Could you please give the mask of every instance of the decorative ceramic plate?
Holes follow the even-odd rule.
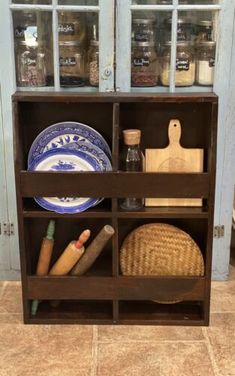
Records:
[[[97,146],[92,144],[89,142],[80,140],[80,141],[73,142],[68,144],[63,147],[70,150],[79,150],[88,154],[95,158],[100,165],[103,171],[110,171],[112,170],[112,166],[110,160],[104,152],[104,151]]]
[[[95,158],[88,154],[81,151],[60,148],[47,151],[35,158],[27,170],[34,171],[52,171],[56,172],[61,171],[65,172],[74,171],[101,171],[101,167]],[[65,213],[76,213],[81,212],[98,203],[101,199],[74,197],[38,197],[34,199],[40,206],[47,210],[54,211],[62,214]]]
[[[107,143],[101,135],[94,129],[85,124],[76,122],[60,122],[52,125],[43,130],[35,139],[31,146],[28,157],[28,165],[29,167],[34,159],[48,150],[63,147],[69,143],[73,143],[78,141],[89,142],[103,150],[107,156],[111,159],[111,152],[109,147]]]

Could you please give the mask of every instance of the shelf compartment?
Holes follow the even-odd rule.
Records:
[[[47,276],[45,277],[31,276],[27,278],[27,299],[49,300],[51,299],[68,300],[72,299],[91,300],[154,300],[162,301],[163,300],[171,301],[180,300],[189,300],[193,301],[204,300],[205,296],[205,277],[120,277],[116,278],[112,277],[89,277],[85,276],[79,277],[68,276],[62,277],[55,277]]]
[[[91,229],[91,236],[86,245],[86,248],[105,224],[111,225],[111,219],[99,218],[68,218],[65,220],[61,217],[56,219],[55,226],[55,233],[54,238],[55,238],[50,267],[56,262],[66,247],[73,239],[77,239],[81,232],[86,229]],[[27,270],[28,275],[32,275],[36,272],[36,268],[38,260],[40,246],[43,236],[45,236],[47,227],[49,222],[49,218],[24,218],[24,230],[25,244],[22,246],[28,249]],[[101,254],[87,272],[87,275],[100,276],[112,276],[112,242],[110,239]]]
[[[52,307],[48,301],[44,301],[39,304],[38,310],[35,316],[30,314],[29,318],[26,318],[26,323],[37,324],[63,324],[61,323],[74,324],[76,323],[81,324],[93,324],[94,322],[98,324],[112,324],[112,301],[70,301],[61,301],[59,305],[55,308]]]
[[[116,214],[118,218],[208,218],[209,213],[207,207],[145,207],[140,211],[127,211],[120,209]]]
[[[62,197],[66,196],[85,197],[107,197],[111,198],[130,197],[157,197],[162,198],[166,197],[171,198],[208,198],[209,192],[209,173],[169,173],[144,173],[108,172],[102,173],[94,172],[70,173],[62,172],[34,172],[20,171],[20,190],[22,197],[39,197],[43,196],[50,197]]]
[[[24,218],[80,218],[112,218],[111,205],[111,201],[107,200],[102,201],[101,203],[94,207],[90,208],[83,212],[70,214],[66,213],[62,214],[46,210],[42,208],[32,199],[26,198],[28,199],[24,199],[23,206],[23,214]]]
[[[151,301],[119,301],[119,324],[130,325],[186,325],[208,325],[204,318],[202,308],[200,302],[187,302],[172,304],[159,304],[155,302]]]

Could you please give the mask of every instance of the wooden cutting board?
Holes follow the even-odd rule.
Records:
[[[184,148],[180,145],[181,131],[181,125],[179,120],[175,119],[170,121],[168,129],[169,140],[169,144],[166,148],[160,149],[145,149],[146,161],[146,172],[167,172],[171,173],[182,172],[188,173],[193,172],[203,172],[203,149],[194,149]],[[163,198],[146,198],[145,202],[145,206],[202,206],[202,199],[193,199]]]

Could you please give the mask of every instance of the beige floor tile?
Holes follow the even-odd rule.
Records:
[[[38,326],[10,324],[8,325],[0,325],[0,376],[86,376],[90,375],[92,360],[92,334],[93,336],[92,326],[57,326],[44,325]]]
[[[23,319],[22,314],[16,314],[0,313],[0,325],[7,324],[21,324],[23,323]]]
[[[21,283],[19,282],[6,282],[6,284],[3,292],[0,296],[0,313],[21,313],[22,311],[22,300],[21,287]]]
[[[203,340],[204,338],[201,327],[171,327],[163,326],[165,327],[155,326],[98,326],[98,340],[101,342],[118,342],[149,341],[165,341],[163,340],[173,341],[182,340],[180,341],[195,340],[193,341]]]
[[[104,343],[98,345],[98,376],[108,376],[112,375],[119,376],[140,376],[144,375],[149,376],[214,376],[214,374],[206,346],[203,342],[195,343],[185,343],[181,342],[175,343],[170,342],[150,343],[131,343],[127,344],[115,343],[104,344]]]
[[[235,312],[235,280],[231,280],[233,281],[219,282],[212,282],[211,297],[211,312]]]
[[[218,314],[212,314],[210,327],[206,328],[205,330],[208,336],[211,346],[213,356],[219,372],[219,376],[235,376],[235,313],[220,313]]]

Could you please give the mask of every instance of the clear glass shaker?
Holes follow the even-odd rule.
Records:
[[[140,145],[141,131],[138,129],[127,129],[123,131],[125,147],[122,159],[123,169],[128,172],[139,172],[143,171],[144,159],[142,151],[141,153]],[[143,206],[143,198],[125,198],[121,203],[121,208],[125,210],[140,210]]]

